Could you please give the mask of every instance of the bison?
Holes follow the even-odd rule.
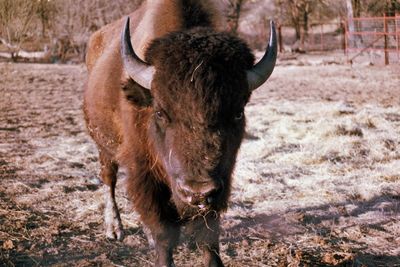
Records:
[[[98,148],[101,167],[100,176],[105,185],[105,228],[107,237],[123,239],[123,229],[115,198],[118,166],[126,168],[126,192],[145,226],[150,230],[157,256],[155,260],[155,266],[174,266],[172,252],[178,241],[182,226],[190,231],[196,243],[204,252],[204,265],[209,266],[223,266],[219,253],[220,213],[226,210],[231,188],[231,177],[239,147],[242,141],[245,125],[244,109],[252,92],[266,81],[274,69],[277,53],[275,28],[272,22],[269,44],[263,58],[255,65],[253,54],[244,41],[228,33],[219,31],[217,25],[218,14],[208,1],[182,0],[149,0],[127,17],[105,26],[93,34],[89,40],[86,58],[88,77],[84,93],[84,112],[88,131]]]

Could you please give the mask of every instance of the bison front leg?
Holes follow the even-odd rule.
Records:
[[[176,246],[179,240],[180,228],[178,225],[173,225],[167,224],[169,225],[163,225],[160,227],[150,227],[152,234],[154,242],[156,252],[156,256],[155,267],[175,267],[173,259],[173,250]]]
[[[219,214],[211,212],[207,215],[198,217],[193,221],[189,227],[191,232],[192,232],[196,242],[196,245],[204,252],[203,259],[204,265],[208,267],[223,267],[224,265],[219,255],[219,239],[220,231]]]
[[[112,239],[123,240],[123,229],[119,212],[115,199],[115,190],[117,178],[118,165],[114,162],[104,155],[104,153],[100,153],[101,172],[100,173],[101,178],[105,185],[104,188],[104,195],[105,205],[104,214],[106,237]]]

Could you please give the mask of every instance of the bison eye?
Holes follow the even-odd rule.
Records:
[[[157,119],[163,119],[164,117],[164,113],[161,111],[156,111],[155,114]]]
[[[160,126],[166,126],[170,121],[168,115],[162,110],[156,110],[154,113],[154,115],[156,119],[156,120]]]
[[[234,118],[236,121],[242,120],[244,116],[244,112],[243,111],[238,113],[237,113]]]

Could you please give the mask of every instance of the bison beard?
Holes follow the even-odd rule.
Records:
[[[231,187],[231,176],[245,127],[244,108],[253,90],[262,84],[271,74],[276,58],[276,40],[272,29],[271,47],[261,61],[253,67],[254,57],[244,41],[225,33],[220,33],[209,27],[191,27],[167,34],[153,40],[148,46],[145,53],[146,64],[139,59],[132,47],[128,19],[123,32],[120,53],[118,43],[102,44],[106,37],[92,37],[87,57],[89,73],[88,83],[85,92],[84,109],[88,130],[98,146],[101,166],[100,176],[107,187],[105,194],[105,224],[107,237],[122,239],[123,234],[121,221],[115,199],[115,189],[118,166],[126,167],[128,175],[126,189],[135,209],[139,213],[144,224],[150,229],[157,255],[155,266],[174,266],[172,254],[183,226],[190,232],[197,246],[204,251],[204,265],[209,266],[224,266],[219,255],[220,212],[226,210]],[[198,5],[194,5],[197,15],[202,13]],[[209,24],[209,17],[204,15],[205,21]],[[97,47],[102,47],[102,52],[96,51]],[[125,79],[124,70],[130,76]]]

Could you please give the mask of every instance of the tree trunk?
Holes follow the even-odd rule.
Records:
[[[354,17],[361,17],[361,0],[353,0],[353,5]],[[362,23],[361,21],[357,21],[355,24],[355,29],[357,32],[361,32],[362,30]],[[355,36],[355,41],[363,43],[363,39],[362,36]]]
[[[282,31],[282,27],[279,23],[278,28],[278,36],[279,48],[279,52],[282,53],[283,53],[283,40]]]
[[[388,23],[387,16],[385,16],[389,13],[387,11],[384,16],[384,33],[385,31],[384,40],[384,49],[385,61],[385,65],[389,65],[389,53],[388,48],[389,50],[388,43]]]
[[[361,15],[361,1],[359,0],[353,0],[353,6],[354,16],[356,17],[360,17]]]
[[[304,32],[304,36],[307,37],[308,37],[308,31],[309,17],[309,13],[306,11],[304,11],[303,17],[304,23],[303,28]]]
[[[347,13],[348,23],[348,27],[349,37],[348,35],[349,45],[352,46],[357,47],[354,36],[355,29],[354,22],[353,17],[354,19],[353,12],[352,0],[346,0]]]
[[[46,22],[42,20],[42,24],[41,37],[44,38],[45,37],[46,29],[46,25],[45,24]]]
[[[228,27],[230,32],[236,35],[239,27],[239,21],[242,9],[242,6],[244,2],[244,0],[237,0],[235,1],[230,1],[231,9],[228,13]]]

